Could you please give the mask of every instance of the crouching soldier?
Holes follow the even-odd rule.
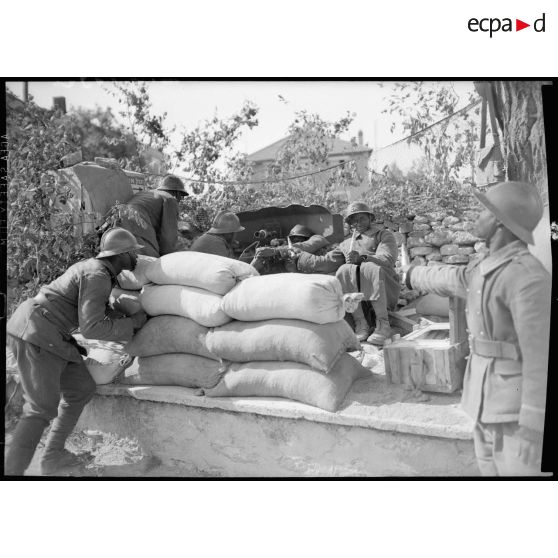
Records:
[[[7,324],[8,343],[17,361],[25,402],[22,414],[5,455],[5,475],[22,475],[29,465],[45,428],[53,420],[40,464],[42,475],[66,474],[84,464],[83,459],[64,449],[65,441],[74,428],[84,407],[94,394],[96,386],[85,365],[82,356],[85,350],[78,346],[71,334],[78,326],[83,337],[111,341],[129,341],[135,331],[145,323],[146,315],[142,311],[128,318],[112,319],[106,314],[109,297],[117,276],[123,270],[134,270],[137,260],[136,250],[141,248],[131,233],[121,228],[114,228],[105,232],[101,240],[100,252],[96,257],[74,264],[60,277],[42,288],[37,296],[22,303],[16,310]]]
[[[360,304],[352,314],[355,322],[355,332],[359,340],[383,346],[384,341],[392,335],[388,319],[388,310],[396,306],[400,289],[399,279],[395,267],[397,256],[397,243],[393,233],[379,224],[374,223],[374,215],[365,202],[353,202],[348,207],[345,219],[353,233],[352,237],[346,239],[335,249],[322,256],[302,252],[295,255],[298,271],[306,273],[335,273],[343,288],[343,293],[363,292],[365,301],[370,301],[374,311],[376,320],[374,332],[370,335],[369,327]]]
[[[222,210],[215,217],[211,228],[204,234],[197,238],[191,246],[191,250],[194,251],[223,256],[223,257],[234,258],[233,244],[237,233],[245,229],[240,224],[239,218],[233,212]]]
[[[527,245],[533,243],[533,231],[542,217],[542,203],[535,188],[528,184],[517,182],[498,183],[486,193],[474,192],[485,208],[475,224],[475,234],[485,240],[490,252],[484,260],[470,263],[467,267],[407,267],[406,281],[409,287],[446,296],[452,295],[467,299],[466,312],[469,335],[470,354],[464,380],[462,402],[463,409],[475,420],[474,440],[476,456],[481,473],[487,476],[525,476],[540,475],[545,412],[549,341],[551,286],[550,276],[539,261],[529,252]]]

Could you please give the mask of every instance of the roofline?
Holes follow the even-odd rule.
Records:
[[[357,151],[351,151],[333,152],[328,154],[328,157],[334,156],[345,155],[351,155],[365,153],[373,153],[373,148],[368,148],[370,149],[365,149]],[[272,162],[277,160],[273,158],[259,159],[255,160],[248,156],[249,160],[256,163],[265,162]],[[302,156],[301,160],[307,159],[307,156]]]

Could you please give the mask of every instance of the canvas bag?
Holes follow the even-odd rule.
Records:
[[[140,300],[142,307],[149,316],[170,315],[176,315],[189,318],[206,327],[216,327],[228,323],[232,319],[221,309],[222,296],[199,288],[176,285],[147,285],[142,289]]]
[[[150,281],[162,285],[173,284],[201,288],[212,292],[216,294],[223,295],[235,286],[237,282],[249,277],[258,275],[256,269],[246,263],[216,255],[190,251],[183,251],[164,255],[148,268],[146,274]]]
[[[209,330],[205,327],[188,318],[170,315],[161,315],[149,319],[125,347],[126,352],[134,356],[151,356],[170,353],[188,353],[218,360],[218,357],[213,356],[206,347],[206,336]]]
[[[158,258],[152,256],[138,255],[136,267],[134,270],[123,270],[117,277],[117,282],[121,289],[128,290],[141,290],[143,286],[150,282],[146,275],[147,270]]]
[[[290,320],[276,319],[256,322],[243,322],[235,321],[209,331],[206,341],[208,350],[219,358],[234,362],[265,361],[285,361],[300,362],[327,374],[345,351],[359,349],[360,345],[352,329],[345,320],[327,324],[317,324],[300,320]]]
[[[132,364],[134,358],[127,354],[122,344],[114,342],[86,339],[81,336],[75,336],[78,343],[87,349],[87,357],[83,360],[86,366],[93,379],[97,385],[107,384],[112,382],[127,368]]]
[[[186,354],[164,354],[146,357],[139,357],[137,374],[120,378],[120,383],[128,385],[155,385],[178,386],[192,388],[210,388],[215,386],[220,380],[225,370],[225,365],[215,360],[196,355]]]
[[[231,396],[248,397],[282,397],[294,400],[332,412],[337,410],[345,398],[355,380],[369,375],[371,371],[364,367],[351,355],[343,354],[329,374],[324,374],[303,364],[290,362],[266,362],[238,363],[232,364],[220,382],[213,388],[203,390],[204,395],[211,397]]]
[[[223,297],[223,311],[232,318],[241,321],[259,321],[279,318],[286,319],[297,319],[320,324],[336,322],[344,318],[345,312],[343,302],[343,295],[341,285],[336,277],[318,274],[281,273],[248,278],[237,285]]]

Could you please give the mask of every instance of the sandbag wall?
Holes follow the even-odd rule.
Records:
[[[222,257],[194,252],[178,252],[164,256],[151,264],[145,274],[149,282],[142,287],[140,302],[150,318],[126,347],[127,353],[139,357],[137,374],[121,378],[122,383],[136,385],[174,385],[202,389],[206,396],[253,396],[286,397],[332,411],[337,410],[355,379],[370,373],[346,352],[360,348],[354,333],[345,321],[341,286],[335,277],[322,275],[284,274],[259,276],[254,268],[245,263]]]

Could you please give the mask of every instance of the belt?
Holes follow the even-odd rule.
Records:
[[[516,347],[514,344],[500,341],[486,340],[470,336],[469,339],[469,344],[471,352],[477,355],[490,358],[499,358],[513,360],[519,360],[519,355]]]

